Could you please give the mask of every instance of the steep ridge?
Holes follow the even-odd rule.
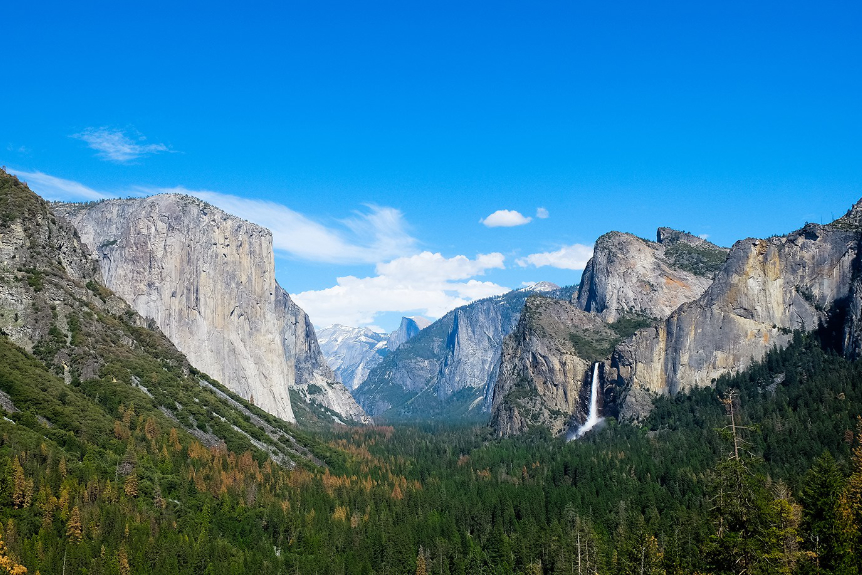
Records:
[[[694,300],[702,294],[711,283],[716,272],[724,264],[728,251],[705,240],[670,228],[658,228],[656,243],[626,233],[611,232],[602,236],[596,241],[593,256],[587,264],[575,302],[583,310],[597,314],[611,323],[626,314],[634,314],[657,318],[665,318],[683,303]]]
[[[504,337],[514,330],[526,299],[534,291],[528,288],[510,292],[501,296],[480,300],[454,310],[424,329],[381,361],[355,393],[360,403],[370,415],[382,415],[388,419],[417,419],[481,417],[481,413],[489,411]],[[571,288],[553,288],[557,289],[545,292],[568,300],[571,296]],[[549,290],[548,284],[538,289]]]
[[[721,374],[738,372],[763,357],[770,348],[787,346],[794,330],[811,331],[838,322],[849,356],[858,350],[858,282],[860,230],[860,206],[858,202],[844,217],[828,225],[810,224],[791,234],[763,239],[747,239],[736,242],[714,282],[699,299],[682,306],[662,322],[651,328],[642,330],[618,347],[614,354],[608,376],[615,384],[622,399],[621,418],[638,420],[647,413],[656,394],[674,394],[678,391],[708,385]]]
[[[432,322],[424,317],[418,316],[402,317],[399,327],[389,335],[386,346],[389,352],[393,352],[405,342],[419,333],[423,329],[429,326]]]
[[[98,260],[106,285],[145,317],[150,318],[197,368],[208,373],[247,400],[288,421],[295,421],[290,394],[291,388],[300,398],[320,405],[347,419],[362,421],[366,417],[347,390],[337,380],[320,353],[312,325],[305,314],[275,281],[271,232],[230,215],[195,198],[173,193],[137,199],[111,200],[87,204],[53,204],[55,213],[70,220]]]
[[[629,234],[612,231],[596,240],[593,256],[587,265],[578,291],[571,304],[531,297],[516,330],[505,340],[492,405],[491,424],[497,434],[503,436],[519,434],[533,427],[544,427],[559,435],[587,419],[592,364],[602,362],[601,377],[606,382],[607,365],[616,346],[639,329],[652,325],[665,318],[677,307],[700,296],[711,283],[716,270],[725,260],[728,250],[686,233],[659,227],[656,243]],[[599,403],[602,410],[616,410],[618,388],[603,385]]]

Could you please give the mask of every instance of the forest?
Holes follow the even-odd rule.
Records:
[[[341,427],[301,437],[322,464],[276,465],[260,450],[235,451],[224,445],[208,448],[154,408],[154,400],[133,387],[115,385],[112,391],[91,383],[65,384],[40,361],[0,336],[0,387],[5,415],[0,423],[0,509],[2,536],[0,568],[12,573],[264,573],[402,574],[545,573],[862,573],[862,364],[847,361],[813,335],[796,334],[792,344],[735,376],[719,378],[713,387],[658,400],[650,417],[639,426],[608,420],[602,428],[570,443],[539,432],[513,439],[496,440],[484,426]],[[158,377],[159,365],[141,364],[141,377]]]

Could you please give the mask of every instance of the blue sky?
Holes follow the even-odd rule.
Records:
[[[455,305],[534,281],[574,284],[595,237],[614,229],[652,238],[657,226],[667,225],[706,235],[723,246],[747,236],[766,236],[837,217],[862,196],[862,9],[858,2],[589,3],[461,2],[396,3],[318,2],[185,3],[45,2],[34,0],[4,6],[3,88],[0,92],[0,161],[45,196],[70,199],[185,189],[275,229],[278,280],[307,310],[318,327],[334,321],[393,329],[401,315],[437,315]],[[479,221],[526,222],[516,226],[488,227]]]

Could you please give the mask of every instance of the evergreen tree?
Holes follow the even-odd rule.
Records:
[[[76,505],[72,510],[70,517],[67,523],[66,535],[71,542],[76,544],[81,542],[83,538],[83,533],[79,509]]]

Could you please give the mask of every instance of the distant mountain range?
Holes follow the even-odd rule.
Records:
[[[368,414],[390,420],[483,418],[490,406],[490,399],[496,377],[503,338],[515,328],[525,301],[532,294],[541,293],[551,297],[570,298],[575,288],[560,288],[553,284],[541,283],[494,297],[476,301],[452,311],[430,325],[380,360],[353,393]]]
[[[399,328],[387,335],[365,328],[357,328],[340,325],[329,326],[319,330],[317,336],[321,351],[338,378],[342,382],[351,390],[356,389],[367,377],[371,369],[380,363],[387,354],[395,350],[406,341],[431,324],[431,320],[418,316],[402,317]]]

